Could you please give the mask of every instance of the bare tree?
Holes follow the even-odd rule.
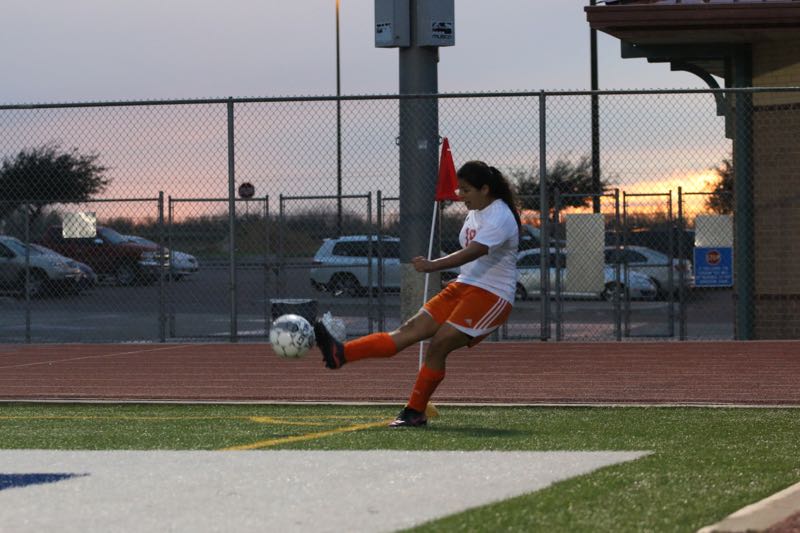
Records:
[[[5,218],[24,204],[29,206],[29,214],[33,220],[37,219],[46,205],[61,203],[78,203],[88,200],[94,195],[105,190],[111,180],[103,175],[108,168],[97,163],[98,155],[79,154],[77,150],[63,151],[56,145],[46,145],[41,147],[23,150],[11,158],[4,158],[0,167],[0,218]]]
[[[596,190],[592,177],[591,158],[583,155],[576,163],[565,159],[558,159],[546,169],[546,188],[548,195],[549,212],[553,212],[555,192],[561,195],[560,202],[561,207],[586,207],[592,204],[592,195],[604,192],[609,186],[609,182],[601,177],[600,182],[600,190]],[[521,208],[536,211],[541,211],[540,183],[537,172],[520,169],[512,169],[507,172],[511,180],[516,183]]]

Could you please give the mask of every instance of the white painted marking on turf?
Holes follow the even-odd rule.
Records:
[[[307,531],[320,532],[361,531],[392,531],[540,489],[561,480],[581,475],[602,467],[643,457],[650,452],[455,452],[353,451],[259,451],[233,452],[181,451],[96,451],[0,450],[0,473],[82,472],[89,475],[50,484],[0,490],[0,530],[24,533],[53,530],[64,532],[107,531]]]

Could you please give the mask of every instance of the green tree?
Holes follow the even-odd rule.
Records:
[[[104,191],[111,180],[104,175],[108,168],[97,163],[99,155],[79,154],[76,148],[65,152],[56,145],[46,145],[41,147],[23,150],[11,158],[4,158],[0,167],[0,219],[7,217],[26,203],[29,207],[29,214],[33,220],[37,219],[47,205],[62,203],[77,203],[87,201],[94,195]]]
[[[553,212],[555,192],[561,194],[560,203],[561,208],[570,207],[586,207],[592,204],[592,198],[591,194],[604,192],[609,186],[609,182],[602,177],[600,179],[600,191],[596,190],[592,180],[591,157],[583,156],[576,163],[565,159],[558,159],[546,169],[546,187],[548,194],[549,211]],[[521,208],[540,212],[540,183],[537,172],[531,172],[521,169],[513,169],[509,171],[510,180],[516,183],[517,192]]]
[[[706,208],[713,212],[720,214],[729,214],[733,213],[734,207],[734,170],[731,158],[724,158],[720,164],[712,168],[718,178],[715,184],[710,184],[712,188],[711,193],[707,198],[705,204]]]

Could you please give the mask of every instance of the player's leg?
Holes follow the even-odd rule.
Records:
[[[473,338],[450,324],[446,323],[441,326],[432,339],[425,354],[424,361],[424,366],[432,370],[441,371],[445,371],[445,361],[448,355],[453,351],[459,348],[470,345]]]
[[[314,327],[317,344],[322,352],[325,365],[333,370],[339,368],[345,363],[367,358],[380,358],[391,357],[412,344],[433,336],[437,330],[458,303],[458,298],[454,296],[454,290],[449,286],[429,300],[421,310],[397,329],[389,333],[381,332],[372,334],[343,343],[336,341],[321,322],[317,321]]]
[[[344,343],[340,343],[330,335],[325,326],[319,320],[315,325],[316,342],[323,354],[323,359],[327,367],[333,369],[339,368],[346,362],[352,362],[367,358],[384,358],[391,357],[412,344],[431,337],[440,326],[430,315],[421,309],[417,314],[391,333],[380,332],[367,335]]]
[[[397,329],[389,333],[398,350],[399,351],[420,341],[430,338],[435,335],[440,325],[431,315],[428,311],[421,309],[410,319],[405,322]]]
[[[510,303],[495,295],[477,287],[465,286],[459,291],[460,301],[453,309],[446,322],[441,325],[432,339],[425,356],[425,361],[420,369],[413,389],[407,404],[390,427],[416,427],[426,425],[427,419],[424,412],[429,400],[445,376],[445,360],[452,351],[465,346],[474,346],[507,320],[511,310]]]
[[[425,355],[424,363],[420,368],[407,404],[390,425],[390,427],[417,427],[427,425],[425,410],[432,395],[445,376],[445,360],[448,354],[454,350],[468,345],[473,338],[449,324],[445,323],[440,326],[431,340]]]

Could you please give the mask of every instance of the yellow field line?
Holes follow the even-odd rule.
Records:
[[[252,416],[247,418],[254,423],[282,425],[305,426],[322,426],[329,425],[330,422],[295,421],[285,419],[280,417],[258,416]]]
[[[251,450],[270,447],[285,444],[303,441],[313,440],[339,434],[357,431],[385,425],[392,420],[382,420],[384,421],[360,424],[324,431],[294,436],[264,440],[244,445],[233,446],[221,449],[220,451],[234,451]]]

